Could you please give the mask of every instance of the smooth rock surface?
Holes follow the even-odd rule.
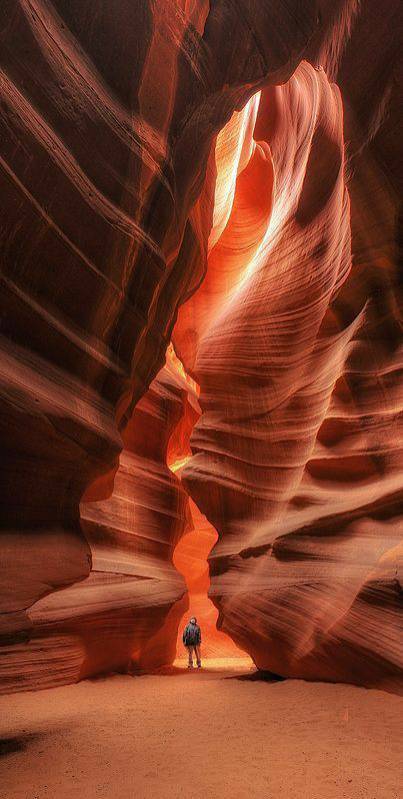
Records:
[[[187,492],[219,537],[211,557],[211,596],[219,611],[219,626],[263,668],[300,677],[395,685],[403,670],[399,634],[402,586],[401,332],[397,273],[399,196],[402,187],[398,124],[399,4],[331,0],[238,0],[139,2],[86,0],[3,0],[0,11],[0,316],[0,691],[45,687],[111,669],[147,669],[174,659],[178,622],[186,608],[185,583],[172,565],[174,546],[190,523]],[[171,338],[182,366],[168,350]]]
[[[285,86],[262,90],[258,111],[250,102],[241,130],[249,145],[245,162],[234,147],[217,153],[218,185],[232,185],[231,192],[215,205],[227,219],[224,229],[218,216],[212,234],[206,281],[181,310],[173,339],[200,386],[201,417],[190,440],[194,455],[184,467],[183,482],[203,512],[220,535],[209,562],[212,575],[210,595],[220,611],[219,626],[253,657],[259,667],[290,676],[370,683],[401,682],[403,662],[401,641],[402,595],[402,357],[395,241],[397,198],[387,181],[389,174],[369,139],[388,142],[393,108],[385,107],[375,129],[363,131],[356,120],[362,108],[349,108],[345,120],[342,103],[364,79],[349,47],[338,65],[343,93],[328,81],[326,70],[303,62]],[[246,195],[244,187],[257,155],[268,165],[254,176],[255,191]],[[377,72],[387,57],[376,54]],[[375,116],[379,94],[371,97]],[[365,28],[367,11],[356,23]],[[398,185],[396,170],[390,180]]]

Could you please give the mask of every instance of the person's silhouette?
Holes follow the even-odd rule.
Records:
[[[196,657],[197,667],[201,669],[201,654],[200,650],[201,640],[201,631],[196,618],[192,617],[184,629],[183,634],[183,642],[188,651],[188,667],[189,669],[193,668],[193,651]]]

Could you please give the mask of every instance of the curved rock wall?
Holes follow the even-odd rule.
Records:
[[[111,498],[105,500],[81,503],[81,523],[92,551],[93,563],[91,576],[75,590],[90,588],[99,595],[99,606],[83,593],[79,605],[81,613],[90,612],[98,628],[93,636],[93,649],[82,668],[82,675],[112,668],[126,669],[129,661],[131,670],[155,667],[170,663],[175,653],[174,639],[178,622],[187,606],[186,585],[172,563],[175,546],[189,524],[188,498],[179,481],[167,466],[167,449],[172,434],[184,415],[197,405],[191,386],[177,371],[177,362],[172,353],[168,353],[167,363],[138,404],[123,435],[124,446]],[[163,624],[165,633],[154,640]],[[89,493],[93,497],[96,489],[93,485]],[[120,624],[120,614],[126,623]],[[110,629],[105,621],[108,616]]]
[[[273,11],[270,3],[244,2],[244,15],[222,0],[210,4],[131,2],[120,0],[113,5],[86,0],[4,0],[0,11],[2,252],[1,277],[2,425],[2,524],[6,542],[1,604],[2,631],[10,643],[29,633],[30,623],[25,611],[40,597],[89,575],[91,554],[78,526],[78,503],[85,489],[98,475],[116,467],[120,444],[115,423],[116,406],[120,425],[129,422],[132,408],[163,364],[178,303],[196,286],[203,271],[204,231],[193,227],[187,217],[202,187],[212,140],[237,106],[241,107],[262,82],[290,75],[317,23],[313,1],[291,23],[284,8]]]
[[[168,446],[173,432],[181,427],[182,418],[199,412],[191,381],[179,373],[177,359],[169,349],[166,364],[138,404],[123,434],[124,448],[120,456],[118,470],[99,478],[89,486],[80,507],[81,523],[91,554],[91,572],[84,580],[50,594],[34,603],[26,612],[31,626],[30,639],[2,649],[1,670],[2,687],[8,691],[51,686],[103,672],[144,670],[171,662],[175,656],[176,630],[187,604],[186,585],[172,563],[173,551],[178,540],[189,525],[188,497],[166,463]],[[108,493],[108,485],[113,492],[109,499],[98,499]],[[42,562],[40,573],[45,576],[48,572]]]
[[[342,93],[328,81],[323,65],[302,63],[286,85],[263,90],[253,133],[256,144],[238,178],[226,225],[210,253],[206,282],[180,311],[175,341],[199,381],[202,414],[191,439],[193,454],[182,474],[188,490],[220,534],[210,560],[212,579],[210,594],[220,611],[219,626],[252,655],[258,666],[288,676],[389,684],[401,678],[403,664],[400,642],[402,545],[401,394],[401,331],[398,318],[396,255],[396,196],[390,184],[398,185],[398,170],[388,184],[389,172],[378,153],[390,143],[394,106],[375,81],[385,70],[386,52],[377,52],[371,78],[377,90],[366,107],[357,108],[358,86],[366,84],[363,70],[375,35],[375,7],[357,17],[358,9],[344,5],[345,18],[333,20],[333,50],[328,41],[320,45],[325,67],[339,73]],[[242,177],[252,170],[256,150],[272,163],[262,184],[257,180],[245,208]],[[361,58],[354,58],[355,20],[360,34],[370,26],[372,34]],[[239,193],[245,220],[259,218],[254,251],[249,249],[253,225],[236,226]],[[238,267],[229,292],[220,294],[220,282],[238,259]],[[185,343],[195,341],[193,352],[187,354]],[[389,19],[393,21],[396,7],[391,3]],[[349,106],[344,119],[342,100]],[[337,51],[340,28],[344,37]],[[226,169],[232,171],[229,153]]]
[[[189,381],[162,369],[175,321],[174,343],[188,373],[200,383],[202,414],[193,437],[194,455],[185,469],[185,485],[221,536],[212,556],[212,595],[220,610],[220,624],[262,666],[290,675],[365,680],[395,674],[399,665],[396,632],[399,574],[398,463],[398,329],[394,246],[399,181],[395,65],[398,4],[389,0],[381,12],[375,3],[247,0],[137,2],[93,0],[3,0],[0,12],[0,184],[1,197],[0,341],[1,521],[0,626],[4,689],[47,685],[133,662],[138,669],[173,658],[176,621],[183,609],[183,584],[171,566],[172,549],[185,524],[186,497],[165,462],[181,455],[188,425],[197,416],[188,391]],[[79,524],[79,502],[86,495],[84,535]],[[181,412],[185,421],[169,443],[168,435]]]

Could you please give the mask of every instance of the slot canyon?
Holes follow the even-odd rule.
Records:
[[[170,685],[186,665],[181,631],[192,614],[202,628],[202,657],[212,673],[231,664],[252,680],[247,689],[262,697],[273,677],[277,690],[323,683],[326,691],[380,690],[392,705],[402,691],[403,523],[401,257],[402,130],[399,112],[401,96],[401,5],[395,0],[115,0],[2,0],[0,8],[0,238],[1,242],[0,327],[1,478],[0,483],[0,693],[20,713],[24,702],[37,714],[42,689],[75,690],[82,701],[107,684],[93,679],[127,680],[133,699],[142,680],[159,679]],[[399,799],[388,782],[383,793],[338,793],[282,788],[248,794],[247,784],[232,796]],[[183,796],[156,788],[137,796]],[[127,796],[122,792],[87,792],[82,796]],[[7,797],[27,799],[35,793],[14,793],[10,782]],[[207,788],[188,796],[218,797]],[[68,797],[55,783],[49,796]],[[199,677],[210,687],[207,670]]]

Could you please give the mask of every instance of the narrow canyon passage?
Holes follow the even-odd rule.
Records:
[[[0,0],[0,799],[399,799],[399,767],[402,759],[403,653],[401,642],[403,575],[403,337],[398,225],[402,185],[399,87],[401,7],[395,0],[44,0]],[[181,632],[190,617],[196,615],[202,631],[202,670],[188,670]]]
[[[187,659],[182,640],[182,632],[183,628],[191,616],[195,616],[201,628],[202,634],[202,658],[204,666],[224,668],[229,665],[236,668],[254,668],[253,661],[247,654],[237,647],[230,637],[218,630],[216,626],[218,615],[218,611],[208,596],[208,590],[210,582],[207,558],[218,537],[214,529],[192,500],[190,500],[190,513],[193,525],[193,529],[186,533],[180,540],[175,549],[173,561],[175,566],[185,579],[189,594],[189,608],[184,615],[179,626],[177,644],[177,658],[174,664],[183,665]]]
[[[192,615],[196,617],[202,633],[202,645],[201,649],[204,668],[223,668],[254,669],[254,664],[249,655],[238,647],[229,636],[217,629],[218,611],[208,595],[210,580],[208,557],[218,538],[218,534],[189,495],[187,507],[187,521],[184,532],[179,539],[174,549],[172,561],[174,566],[185,581],[189,606],[184,613],[179,623],[177,632],[175,668],[187,666],[187,653],[182,640],[183,629]],[[199,388],[188,374],[171,346],[167,353],[174,371],[185,380],[188,392],[192,393],[196,406],[192,408],[188,405],[170,438],[167,450],[166,463],[173,475],[181,482],[181,473],[191,457],[190,442],[191,433],[199,415],[199,408],[197,400]],[[172,634],[172,630],[168,627],[165,633]]]

